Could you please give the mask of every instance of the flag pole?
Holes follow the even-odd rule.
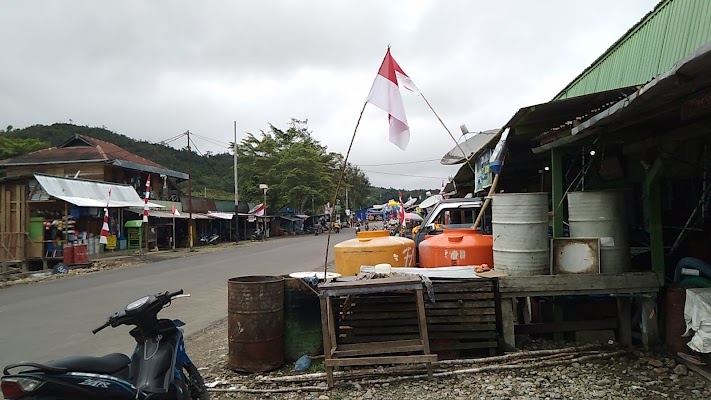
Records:
[[[431,105],[422,92],[420,94],[425,102],[437,118],[447,132],[454,142],[457,148],[461,151],[466,162],[475,177],[476,177],[475,169],[474,169],[469,160],[469,157],[462,148],[451,132],[444,123],[443,121]]]
[[[176,243],[176,236],[175,217],[175,213],[173,210],[172,215],[172,228],[173,232],[172,239],[172,249],[174,252],[176,248],[175,245],[176,247],[175,241]]]
[[[350,144],[345,157],[336,189],[334,197],[333,204],[329,212],[329,226],[327,240],[325,261],[324,264],[324,274],[323,278],[325,281],[327,272],[328,264],[328,259],[330,244],[331,235],[333,220],[333,211],[335,207],[338,196],[339,191],[344,177],[344,173],[347,166],[348,159],[353,145],[357,130],[359,126],[363,114],[368,102],[366,101],[363,106],[361,110],[351,139]]]

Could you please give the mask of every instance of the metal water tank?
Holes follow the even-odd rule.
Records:
[[[622,273],[630,270],[630,252],[628,238],[628,227],[624,202],[624,191],[586,191],[584,192],[572,192],[567,194],[570,232],[570,238],[600,238],[601,244],[600,269],[601,273]]]
[[[512,193],[510,194],[495,194],[492,199],[493,262],[495,270],[514,276],[546,275],[550,273],[550,263],[548,232],[548,193]]]

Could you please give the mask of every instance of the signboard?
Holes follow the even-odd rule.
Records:
[[[489,167],[489,162],[491,154],[491,149],[487,149],[475,160],[475,192],[481,191],[490,187],[493,179],[493,175]]]

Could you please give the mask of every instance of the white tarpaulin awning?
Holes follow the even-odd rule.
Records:
[[[208,215],[209,217],[217,219],[232,220],[234,216],[234,213],[221,212],[213,211],[208,211]]]
[[[149,217],[171,219],[173,218],[178,219],[189,219],[189,212],[182,212],[178,215],[173,216],[172,212],[169,210],[149,210]],[[203,220],[210,219],[207,214],[192,213],[192,219],[195,220],[201,219]],[[127,211],[142,215],[143,211],[142,209],[132,208]]]
[[[127,185],[53,176],[41,174],[34,174],[35,178],[43,189],[51,196],[81,207],[97,207],[101,208],[106,207],[108,200],[110,208],[136,207],[143,207],[144,202],[133,187]],[[161,208],[164,206],[149,202],[149,207],[156,208]],[[109,189],[111,192],[111,196],[109,200]]]

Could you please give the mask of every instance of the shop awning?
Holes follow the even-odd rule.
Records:
[[[209,213],[208,211],[208,216],[212,218],[219,219],[228,220],[232,220],[234,217],[234,213],[219,212],[215,212],[211,211]]]
[[[47,194],[53,197],[63,200],[80,207],[97,207],[101,208],[106,207],[108,199],[110,208],[137,207],[144,207],[144,202],[132,186],[126,185],[81,179],[67,178],[41,174],[34,174],[35,178]],[[149,202],[149,207],[156,208],[163,208],[161,205]],[[111,198],[107,198],[111,190]]]
[[[174,217],[171,211],[149,210],[149,217],[158,218],[172,219]],[[193,213],[192,216],[193,220],[206,219],[211,219],[206,214]],[[189,219],[189,213],[185,212],[181,212],[179,215],[175,215],[175,219]],[[141,215],[143,214],[143,210],[134,208],[135,209],[129,209],[128,211]]]

